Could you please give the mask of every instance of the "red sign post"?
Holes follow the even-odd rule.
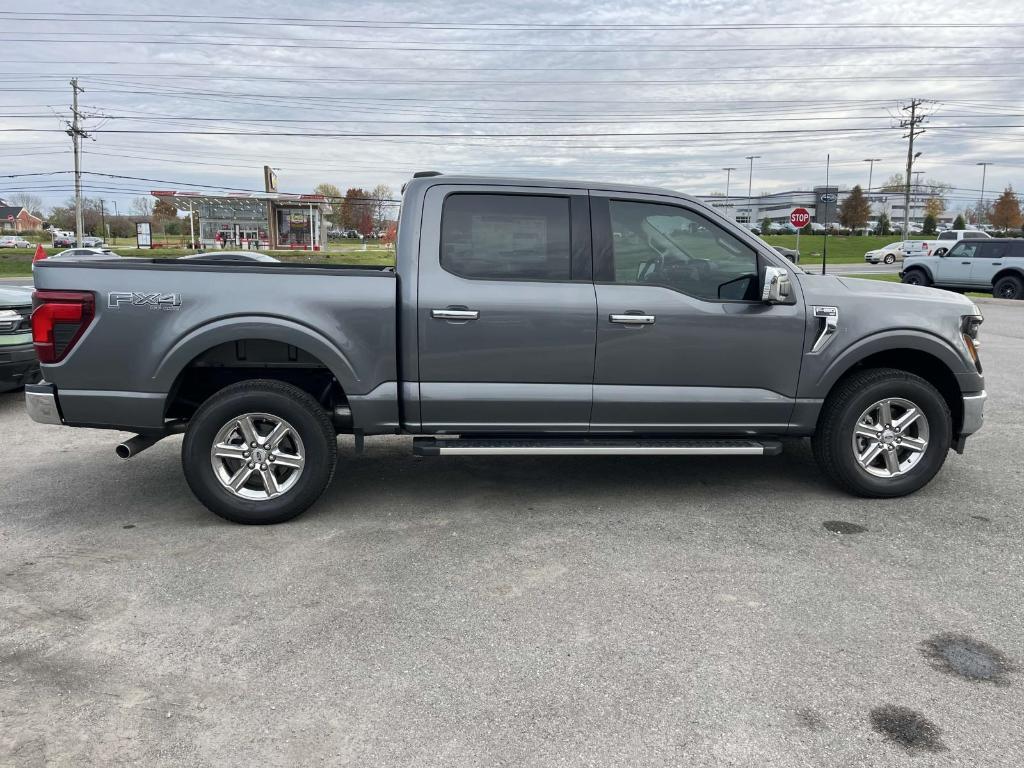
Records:
[[[796,229],[796,246],[795,250],[799,253],[799,242],[801,230],[810,223],[810,213],[804,207],[799,207],[792,210],[790,217],[790,222]]]

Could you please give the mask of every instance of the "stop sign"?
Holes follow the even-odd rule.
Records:
[[[792,225],[798,229],[801,229],[810,223],[810,215],[806,208],[799,207],[793,210],[790,215],[790,221]]]

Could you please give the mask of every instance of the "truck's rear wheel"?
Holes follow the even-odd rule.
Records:
[[[1009,275],[1001,278],[994,283],[993,288],[993,297],[1005,299],[1013,299],[1017,300],[1024,299],[1024,281],[1019,277],[1013,275]]]
[[[327,414],[309,394],[289,384],[272,380],[256,380],[232,385],[206,401],[191,420],[183,442],[182,459],[186,479],[195,496],[213,512],[231,521],[247,524],[268,524],[286,521],[300,514],[318,499],[331,480],[336,464],[337,446],[335,433]]]
[[[902,282],[905,284],[925,286],[931,286],[932,282],[924,271],[920,269],[910,269],[905,271],[902,278]]]
[[[902,496],[915,492],[928,483],[943,465],[950,447],[952,436],[951,416],[947,402],[934,387],[919,376],[895,369],[880,368],[857,372],[841,382],[826,400],[813,442],[814,455],[823,472],[842,488],[859,496],[884,498]]]

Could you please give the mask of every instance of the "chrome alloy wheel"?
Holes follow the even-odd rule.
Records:
[[[214,474],[225,490],[238,497],[253,501],[270,500],[288,492],[296,483],[301,475],[305,464],[305,452],[301,438],[292,425],[279,417],[265,413],[246,413],[224,424],[215,436],[210,454]]]
[[[923,411],[911,401],[901,398],[887,398],[870,405],[860,416],[855,427],[853,437],[853,448],[856,459],[862,469],[875,477],[892,478],[906,474],[918,464],[927,449],[929,438],[929,425]]]

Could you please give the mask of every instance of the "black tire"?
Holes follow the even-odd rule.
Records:
[[[925,287],[931,286],[932,282],[927,273],[920,269],[912,268],[904,272],[902,279],[903,284],[926,286]]]
[[[878,368],[855,372],[837,384],[826,400],[812,442],[814,456],[823,473],[841,488],[857,496],[883,498],[905,496],[925,486],[943,466],[952,441],[952,421],[949,406],[937,389],[921,377],[898,369]],[[884,398],[902,398],[910,401],[922,411],[929,427],[927,446],[916,463],[905,474],[888,478],[876,477],[861,467],[854,452],[853,441],[854,430],[862,413],[874,403]]]
[[[190,421],[182,446],[182,463],[186,479],[196,498],[215,514],[233,522],[258,525],[280,523],[298,516],[317,500],[330,483],[337,464],[337,437],[331,422],[324,410],[314,398],[299,388],[276,380],[252,380],[227,387],[204,402]],[[240,498],[227,489],[216,476],[211,458],[211,449],[218,432],[233,419],[248,413],[268,414],[288,422],[301,439],[305,463],[293,486],[275,498],[256,500]]]
[[[1024,299],[1024,279],[1014,275],[1008,275],[998,279],[993,286],[993,297],[996,298],[1019,300]]]
[[[891,254],[886,254],[884,258],[884,264],[891,264],[895,263],[896,259],[895,255]]]

